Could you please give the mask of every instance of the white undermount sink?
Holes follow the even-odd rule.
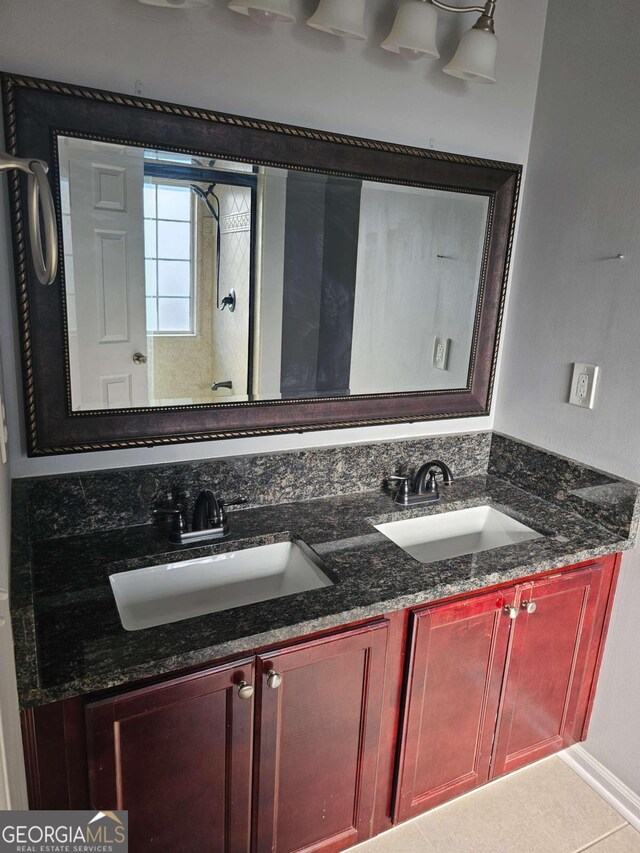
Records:
[[[193,559],[142,568],[110,575],[110,580],[123,628],[131,631],[156,626],[327,586],[334,583],[321,569],[306,546],[289,541]]]
[[[542,537],[542,533],[487,505],[375,525],[378,530],[422,564],[502,547]]]

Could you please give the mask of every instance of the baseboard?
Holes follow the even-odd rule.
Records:
[[[570,767],[637,830],[640,831],[640,796],[634,792],[589,753],[582,745],[578,744],[559,754],[560,758]]]

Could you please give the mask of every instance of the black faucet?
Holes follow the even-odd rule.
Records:
[[[453,475],[449,467],[444,463],[438,460],[432,460],[422,465],[418,470],[413,481],[409,475],[391,476],[388,480],[401,481],[402,485],[395,495],[395,502],[406,506],[440,501],[437,477],[440,473],[444,484],[450,485],[453,481]]]
[[[200,531],[220,526],[222,522],[222,514],[223,510],[220,502],[209,488],[201,491],[196,500],[194,508],[192,527],[192,531]]]
[[[247,502],[247,498],[240,497],[229,500],[218,499],[210,489],[204,489],[198,496],[195,502],[191,532],[188,530],[183,500],[177,500],[174,495],[170,496],[169,505],[154,510],[154,516],[168,516],[172,518],[170,541],[180,544],[186,544],[190,542],[198,542],[226,537],[230,531],[225,507],[233,505],[243,504]]]
[[[432,460],[422,465],[416,473],[414,481],[414,493],[418,494],[429,493],[438,493],[438,486],[436,477],[439,472],[442,475],[444,483],[448,485],[452,483],[454,478],[450,469],[444,462],[437,460]]]

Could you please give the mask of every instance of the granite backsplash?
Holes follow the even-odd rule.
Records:
[[[636,539],[640,514],[640,504],[637,484],[627,481],[498,433],[493,433],[491,445],[488,473],[513,484],[552,503],[577,513],[584,518],[626,538]]]
[[[456,479],[488,473],[579,515],[625,538],[636,538],[640,513],[637,485],[497,433],[482,432],[242,456],[17,480],[13,485],[13,508],[28,521],[28,531],[20,524],[21,543],[15,541],[18,533],[14,524],[14,565],[19,546],[63,537],[151,524],[153,508],[165,503],[168,495],[174,488],[184,493],[189,517],[198,493],[205,487],[228,499],[241,495],[248,497],[246,508],[281,504],[381,489],[389,474],[412,473],[427,459],[441,459],[451,466]]]
[[[19,480],[14,482],[14,506],[26,501],[31,541],[35,542],[73,535],[150,524],[154,507],[166,502],[167,494],[176,487],[186,495],[187,512],[190,517],[195,499],[202,489],[210,488],[220,497],[231,498],[240,495],[248,497],[247,508],[379,489],[389,475],[412,472],[428,459],[442,459],[450,465],[456,478],[487,473],[491,443],[491,432],[465,434],[234,457]]]

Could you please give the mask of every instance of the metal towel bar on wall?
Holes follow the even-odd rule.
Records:
[[[58,262],[58,245],[54,202],[47,177],[48,167],[47,163],[39,159],[21,158],[13,157],[5,152],[0,152],[0,171],[16,169],[28,174],[28,215],[30,242],[33,264],[39,283],[46,285],[52,284],[56,277]],[[44,227],[44,243],[40,220],[40,207],[42,207],[42,220]]]

